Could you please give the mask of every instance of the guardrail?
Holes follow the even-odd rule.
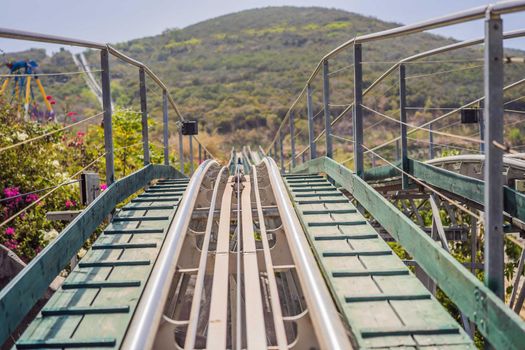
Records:
[[[486,161],[484,169],[485,192],[484,200],[486,236],[485,253],[485,267],[487,284],[501,299],[504,294],[504,273],[503,224],[502,158],[503,130],[503,91],[523,83],[525,79],[503,87],[503,39],[525,36],[525,30],[516,31],[503,34],[501,15],[525,10],[525,1],[519,0],[483,6],[418,23],[355,37],[347,41],[324,56],[316,66],[299,95],[293,102],[284,117],[267,151],[280,159],[282,172],[285,166],[284,162],[283,141],[288,122],[294,118],[293,113],[300,100],[306,95],[307,107],[310,159],[315,159],[317,155],[315,144],[322,135],[314,139],[313,127],[312,80],[322,72],[325,146],[327,157],[332,158],[332,125],[348,111],[352,110],[353,139],[353,149],[354,171],[359,177],[364,178],[364,153],[375,154],[375,150],[400,139],[402,182],[405,189],[408,185],[409,165],[407,147],[408,128],[413,126],[406,122],[406,81],[404,63],[428,56],[478,44],[484,42],[485,51],[484,60],[484,97],[446,114],[447,116],[484,99],[484,114],[486,118],[481,143],[486,155]],[[369,42],[393,38],[422,32],[427,30],[475,20],[485,18],[485,34],[483,38],[446,46],[409,57],[397,63],[375,81],[367,89],[363,89],[362,58],[363,45]],[[363,96],[393,71],[399,67],[399,113],[400,137],[364,151],[363,136]],[[354,100],[333,122],[330,113],[329,60],[350,47],[353,47],[353,72]],[[430,135],[439,133],[430,129],[434,120],[414,129],[430,131]],[[294,130],[292,126],[290,137],[294,139]],[[292,159],[296,159],[295,150]]]
[[[139,68],[140,98],[142,117],[142,135],[144,158],[144,165],[148,165],[150,161],[149,148],[149,138],[147,121],[148,117],[146,83],[146,74],[163,90],[163,130],[164,164],[169,166],[169,143],[168,114],[168,104],[172,107],[176,115],[181,121],[185,120],[164,82],[145,64],[130,57],[108,44],[78,39],[10,29],[0,27],[0,38],[24,40],[67,45],[100,50],[101,73],[104,117],[104,134],[106,170],[106,181],[108,185],[115,181],[114,160],[112,130],[112,117],[109,63],[109,54],[127,63]],[[191,147],[193,137],[198,143],[200,148],[204,148],[204,160],[210,156],[215,159],[214,155],[202,144],[196,136],[188,136]],[[184,158],[182,144],[182,135],[179,128],[179,138],[180,144],[179,155],[182,173],[184,170]],[[190,151],[190,161],[193,165],[193,155]]]

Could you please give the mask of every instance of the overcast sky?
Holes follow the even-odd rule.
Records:
[[[112,43],[125,41],[131,39],[158,34],[168,28],[181,28],[211,18],[225,14],[258,7],[290,5],[295,6],[320,6],[341,9],[375,17],[384,20],[407,24],[490,3],[495,1],[471,0],[318,0],[186,0],[96,0],[86,1],[64,0],[27,0],[21,1],[5,0],[0,13],[0,27],[10,28]],[[483,32],[482,20],[433,31],[440,34],[463,40],[482,36]],[[42,44],[12,40],[0,39],[0,49],[7,52],[23,50],[32,47],[42,47]],[[525,12],[504,16],[504,31],[525,28]],[[525,39],[515,39],[506,42],[506,46],[525,49]],[[46,46],[46,48],[55,51],[59,46]]]

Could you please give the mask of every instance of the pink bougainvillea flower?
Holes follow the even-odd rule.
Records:
[[[30,203],[34,202],[39,199],[39,196],[36,194],[29,194],[28,196],[27,194],[25,201],[26,203]]]
[[[85,133],[80,131],[77,132],[77,137],[81,137],[80,138],[85,136]]]
[[[15,233],[15,229],[12,227],[7,227],[5,230],[5,234],[11,236],[13,236]]]
[[[7,198],[16,196],[16,195],[20,194],[19,191],[19,187],[7,187],[5,188],[4,189],[4,194]]]
[[[68,210],[70,208],[76,206],[76,202],[68,199],[67,201],[66,199],[65,205]]]
[[[104,183],[103,182],[100,186],[100,190],[103,191],[107,189],[107,185]]]
[[[11,239],[5,242],[4,241],[4,245],[9,249],[13,250],[18,248],[18,243],[15,239]]]

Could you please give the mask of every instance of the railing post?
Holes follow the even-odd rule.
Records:
[[[484,269],[485,273],[485,284],[500,298],[504,298],[504,251],[503,216],[503,183],[502,174],[503,164],[502,160],[503,154],[502,150],[496,146],[493,142],[503,143],[503,54],[502,21],[499,15],[492,14],[489,8],[486,14],[485,27],[484,83],[486,124],[485,129],[485,155],[484,178],[485,184],[484,188],[485,234],[486,234],[484,251],[485,261]]]
[[[202,146],[200,142],[198,144],[198,163],[200,164],[202,161]]]
[[[485,153],[485,146],[483,141],[485,140],[485,125],[484,120],[485,116],[483,115],[486,113],[481,113],[479,121],[479,125],[480,139],[482,142],[481,144],[480,142],[480,153],[483,154]]]
[[[317,157],[316,146],[315,142],[314,141],[314,132],[313,113],[312,90],[311,86],[309,83],[307,86],[307,106],[308,128],[309,141],[310,153],[310,159],[314,159]]]
[[[291,169],[292,169],[296,166],[295,155],[295,132],[294,117],[294,113],[295,112],[291,111],[289,121],[290,127],[291,147]]]
[[[190,175],[193,175],[194,170],[193,157],[193,135],[188,135],[189,141],[189,153],[190,171]]]
[[[433,135],[433,131],[432,133],[433,127],[433,123],[430,123],[429,126],[429,159],[433,159],[434,157],[434,150]]]
[[[360,177],[364,177],[363,152],[363,125],[362,120],[363,116],[362,105],[362,51],[361,44],[357,43],[354,46],[354,111],[353,116],[354,160],[354,172]]]
[[[399,65],[399,81],[400,115],[400,122],[401,144],[401,167],[403,171],[402,176],[402,189],[408,189],[408,176],[405,174],[409,172],[408,165],[407,138],[406,113],[406,69],[404,64]]]
[[[332,140],[330,106],[329,108],[330,98],[329,71],[329,65],[328,60],[323,60],[323,99],[324,109],[325,127],[326,149],[326,157],[333,158]]]
[[[284,159],[284,151],[283,138],[284,140],[283,134],[283,130],[281,127],[281,130],[279,132],[279,139],[280,157],[280,162],[281,172],[284,173],[285,173]]]
[[[147,109],[147,95],[146,88],[145,73],[144,68],[140,67],[139,70],[139,87],[140,101],[142,117],[142,137],[143,145],[144,161],[144,165],[148,165],[150,163],[149,144],[148,128]]]
[[[180,126],[178,131],[179,137],[179,158],[180,168],[180,172],[184,174],[184,165],[183,142],[182,127]]]
[[[106,173],[106,183],[109,187],[115,180],[114,165],[114,153],[112,129],[112,115],[111,96],[110,85],[109,62],[109,54],[107,49],[101,50],[101,83],[103,102],[104,116],[103,114],[104,134],[105,157]]]
[[[168,102],[167,91],[163,89],[163,134],[164,156],[164,163],[165,165],[169,165],[169,139],[168,118]]]
[[[276,138],[274,143],[273,146],[273,156],[276,161],[277,161],[278,151],[277,153],[278,143],[278,138]]]

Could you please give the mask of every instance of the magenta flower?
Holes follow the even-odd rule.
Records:
[[[7,198],[13,197],[20,194],[19,191],[19,187],[6,187],[8,188],[4,188],[4,194],[6,197]]]
[[[15,233],[15,229],[12,227],[7,227],[5,230],[5,234],[11,236],[13,236]]]
[[[67,201],[66,199],[65,205],[67,209],[71,209],[69,208],[76,206],[76,202],[68,199]]]
[[[11,239],[7,241],[4,244],[7,248],[11,250],[19,248],[18,247],[18,243],[15,239]]]
[[[27,194],[25,201],[26,203],[30,203],[34,202],[39,199],[39,196],[36,194],[29,194],[28,196]]]
[[[100,190],[103,191],[107,189],[107,185],[104,183],[103,182],[100,186]]]

